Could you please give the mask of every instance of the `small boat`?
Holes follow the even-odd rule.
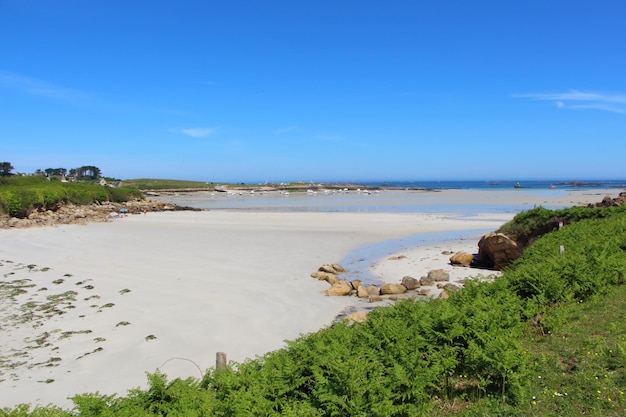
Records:
[[[520,182],[516,182],[514,185],[514,188],[521,188],[521,186]]]
[[[555,189],[558,188],[554,185],[550,185],[549,188],[551,189]]]

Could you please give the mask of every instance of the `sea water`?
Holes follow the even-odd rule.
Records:
[[[464,180],[460,181],[456,180],[444,180],[438,181],[434,180],[422,181],[393,181],[383,182],[379,181],[361,182],[358,184],[373,186],[408,188],[437,189],[490,190],[502,190],[516,188],[537,190],[546,189],[560,189],[568,191],[585,189],[610,188],[626,188],[626,180],[621,179],[601,180],[556,180]]]
[[[393,213],[453,213],[469,216],[479,213],[515,213],[532,208],[523,202],[525,196],[545,198],[559,197],[567,194],[566,190],[539,189],[525,190],[494,190],[489,201],[468,195],[458,195],[433,191],[409,190],[386,190],[361,192],[353,190],[345,191],[320,190],[311,192],[294,192],[290,193],[268,192],[237,192],[233,193],[215,192],[196,192],[171,196],[155,197],[159,200],[207,210],[241,210],[264,211],[299,212]],[[509,203],[513,194],[518,203]],[[545,208],[558,208],[545,204]]]

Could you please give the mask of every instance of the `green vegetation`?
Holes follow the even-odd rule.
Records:
[[[556,210],[549,210],[543,207],[539,207],[520,213],[511,221],[502,226],[498,231],[505,234],[514,240],[524,248],[530,244],[538,237],[550,232],[558,229],[561,222],[563,225],[577,222],[584,219],[597,218],[603,218],[614,215],[617,212],[626,212],[626,205],[613,207],[598,207],[594,208],[581,206],[578,206]]]
[[[55,210],[64,203],[71,203],[81,205],[104,201],[123,202],[142,197],[141,192],[135,189],[120,187],[110,187],[87,183],[80,183],[62,182],[56,179],[49,180],[41,176],[19,176],[15,177],[0,177],[0,213],[14,217],[25,217],[34,210]]]
[[[2,176],[3,177],[12,175],[11,172],[14,168],[12,164],[9,162],[0,162],[0,176]]]
[[[11,416],[255,416],[550,416],[573,415],[626,416],[626,286],[623,281],[626,271],[626,213],[622,207],[590,210],[587,217],[541,237],[494,282],[470,281],[447,300],[405,301],[372,311],[364,323],[339,323],[287,343],[288,347],[239,364],[233,362],[223,369],[209,368],[203,379],[170,380],[158,371],[148,375],[149,389],[132,389],[124,397],[89,394],[74,396],[74,410],[19,407],[2,411],[0,415]],[[521,222],[530,215],[526,212],[513,222]],[[545,218],[557,216],[557,212],[548,212]],[[559,254],[561,244],[566,252]],[[570,213],[558,211],[558,216]]]
[[[205,182],[178,180],[156,179],[134,179],[130,180],[124,180],[122,184],[125,187],[143,190],[168,190],[191,189],[211,189],[215,187],[215,184],[209,184]]]
[[[57,179],[64,178],[69,175],[70,179],[81,181],[94,181],[101,178],[101,169],[92,165],[87,165],[76,168],[69,169],[65,168],[48,168],[44,170],[37,169],[34,174],[36,176],[46,176],[50,178],[56,177]],[[10,162],[0,162],[0,177],[10,177],[16,175],[11,172],[15,169]],[[23,174],[17,174],[20,176]]]

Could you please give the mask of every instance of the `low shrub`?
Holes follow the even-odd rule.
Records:
[[[626,212],[626,205],[621,206],[607,207],[593,207],[577,206],[555,210],[550,210],[543,207],[537,207],[530,210],[519,213],[512,220],[501,227],[498,231],[507,235],[516,241],[523,249],[531,244],[538,238],[559,228],[559,224],[571,224],[586,219],[594,219],[607,218],[617,214]]]
[[[138,189],[112,187],[83,183],[64,183],[57,180],[48,181],[44,177],[32,177],[17,177],[5,179],[0,184],[0,212],[10,216],[23,218],[35,210],[55,210],[64,203],[71,203],[81,205],[104,201],[123,202],[143,197]]]
[[[626,272],[626,214],[621,210],[614,212],[610,218],[591,218],[549,234],[538,240],[524,252],[523,256],[511,265],[505,276],[512,291],[530,307],[525,314],[526,318],[539,314],[549,306],[556,303],[572,301],[583,301],[597,294],[606,292],[612,285],[623,283]],[[560,247],[564,247],[564,252],[560,253]]]

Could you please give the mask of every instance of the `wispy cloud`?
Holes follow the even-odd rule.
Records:
[[[200,138],[207,137],[212,135],[216,132],[217,128],[200,127],[198,128],[193,128],[181,129],[181,132],[186,135],[192,137],[196,138]]]
[[[626,94],[618,93],[586,92],[576,90],[560,93],[550,93],[518,94],[513,96],[527,99],[553,102],[558,108],[573,109],[592,109],[608,111],[615,113],[626,114]]]
[[[85,104],[95,99],[87,93],[77,90],[60,86],[46,81],[9,72],[0,71],[0,84],[12,88],[16,89],[25,93],[55,100],[70,102],[74,104]]]

